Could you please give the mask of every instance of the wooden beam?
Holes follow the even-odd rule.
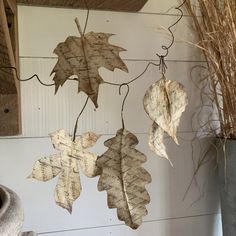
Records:
[[[0,0],[0,136],[17,135],[21,133],[20,100],[20,89],[19,82],[16,76],[16,71],[13,69],[8,68],[14,66],[19,74],[19,63],[18,42],[17,11],[16,0]]]
[[[103,10],[124,11],[130,11],[135,12],[140,10],[144,5],[147,1],[148,0],[86,0],[88,5],[90,9]],[[18,3],[27,5],[40,6],[56,7],[75,8],[86,8],[85,5],[85,0],[17,0]]]

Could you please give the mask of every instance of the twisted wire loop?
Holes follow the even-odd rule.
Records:
[[[165,74],[168,67],[167,66],[165,62],[165,57],[163,56],[159,56],[160,61],[159,64],[159,69],[163,75]]]

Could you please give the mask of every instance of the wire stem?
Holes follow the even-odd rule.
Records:
[[[122,129],[125,129],[124,116],[124,108],[126,100],[130,91],[130,89],[129,84],[125,83],[124,83],[120,85],[119,89],[119,93],[121,96],[121,90],[123,86],[126,86],[127,87],[127,91],[122,103],[121,112],[122,127]]]
[[[83,107],[76,119],[75,126],[74,125],[73,139],[73,143],[75,141],[77,129],[78,127],[78,123],[79,119],[84,111],[88,103],[89,97],[88,95],[87,98]]]

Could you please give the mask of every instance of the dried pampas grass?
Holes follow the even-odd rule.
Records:
[[[194,24],[199,37],[199,41],[197,45],[202,50],[207,61],[209,73],[206,78],[209,82],[211,89],[211,95],[218,111],[218,115],[220,124],[220,136],[223,138],[236,139],[236,13],[236,0],[186,0],[186,6],[188,11],[193,18]],[[200,10],[201,17],[199,17],[198,7]]]

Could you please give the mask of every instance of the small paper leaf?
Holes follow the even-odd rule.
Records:
[[[98,190],[101,191],[106,190],[108,194],[108,208],[117,208],[118,218],[123,221],[129,226],[134,229],[136,229],[142,224],[142,217],[146,215],[147,211],[145,205],[151,201],[148,193],[145,188],[146,184],[151,182],[151,175],[143,168],[141,166],[146,160],[146,156],[134,148],[138,144],[138,140],[136,136],[128,131],[123,129],[117,131],[116,137],[110,139],[105,142],[105,146],[109,148],[97,161],[98,166],[103,170],[98,183]]]
[[[54,146],[61,153],[43,158],[36,162],[33,168],[33,173],[29,176],[38,180],[45,181],[52,179],[59,174],[59,179],[56,187],[55,194],[55,199],[57,204],[62,207],[66,209],[71,213],[73,203],[79,196],[82,188],[80,183],[79,166],[80,165],[83,172],[89,177],[93,177],[99,174],[99,169],[96,164],[97,155],[93,154],[84,150],[87,148],[92,147],[100,136],[94,133],[90,132],[84,134],[76,138],[73,143],[72,137],[64,130],[60,130],[50,135]]]
[[[44,181],[44,182],[52,179],[57,176],[60,172],[61,170],[61,166],[60,155],[58,154],[54,155],[52,155],[48,157],[44,157],[37,161],[36,162],[33,168],[33,170],[31,174],[28,178],[32,178],[36,179],[40,181]]]
[[[95,107],[98,107],[97,101],[98,95],[99,86],[103,81],[99,74],[99,68],[104,67],[112,71],[116,68],[120,69],[126,72],[129,72],[125,64],[122,60],[119,55],[120,52],[125,51],[125,49],[109,44],[108,39],[114,34],[88,32],[90,33],[85,34],[80,37],[71,36],[67,38],[65,42],[59,44],[53,52],[58,55],[58,61],[53,69],[52,73],[55,73],[53,80],[55,81],[55,92],[57,92],[59,87],[63,85],[71,76],[78,76],[78,92],[82,91],[86,93],[94,103]]]
[[[164,134],[164,130],[161,128],[154,122],[150,130],[149,135],[149,146],[151,150],[159,156],[166,158],[170,163],[172,167],[173,165],[166,152],[166,148],[163,142]]]

